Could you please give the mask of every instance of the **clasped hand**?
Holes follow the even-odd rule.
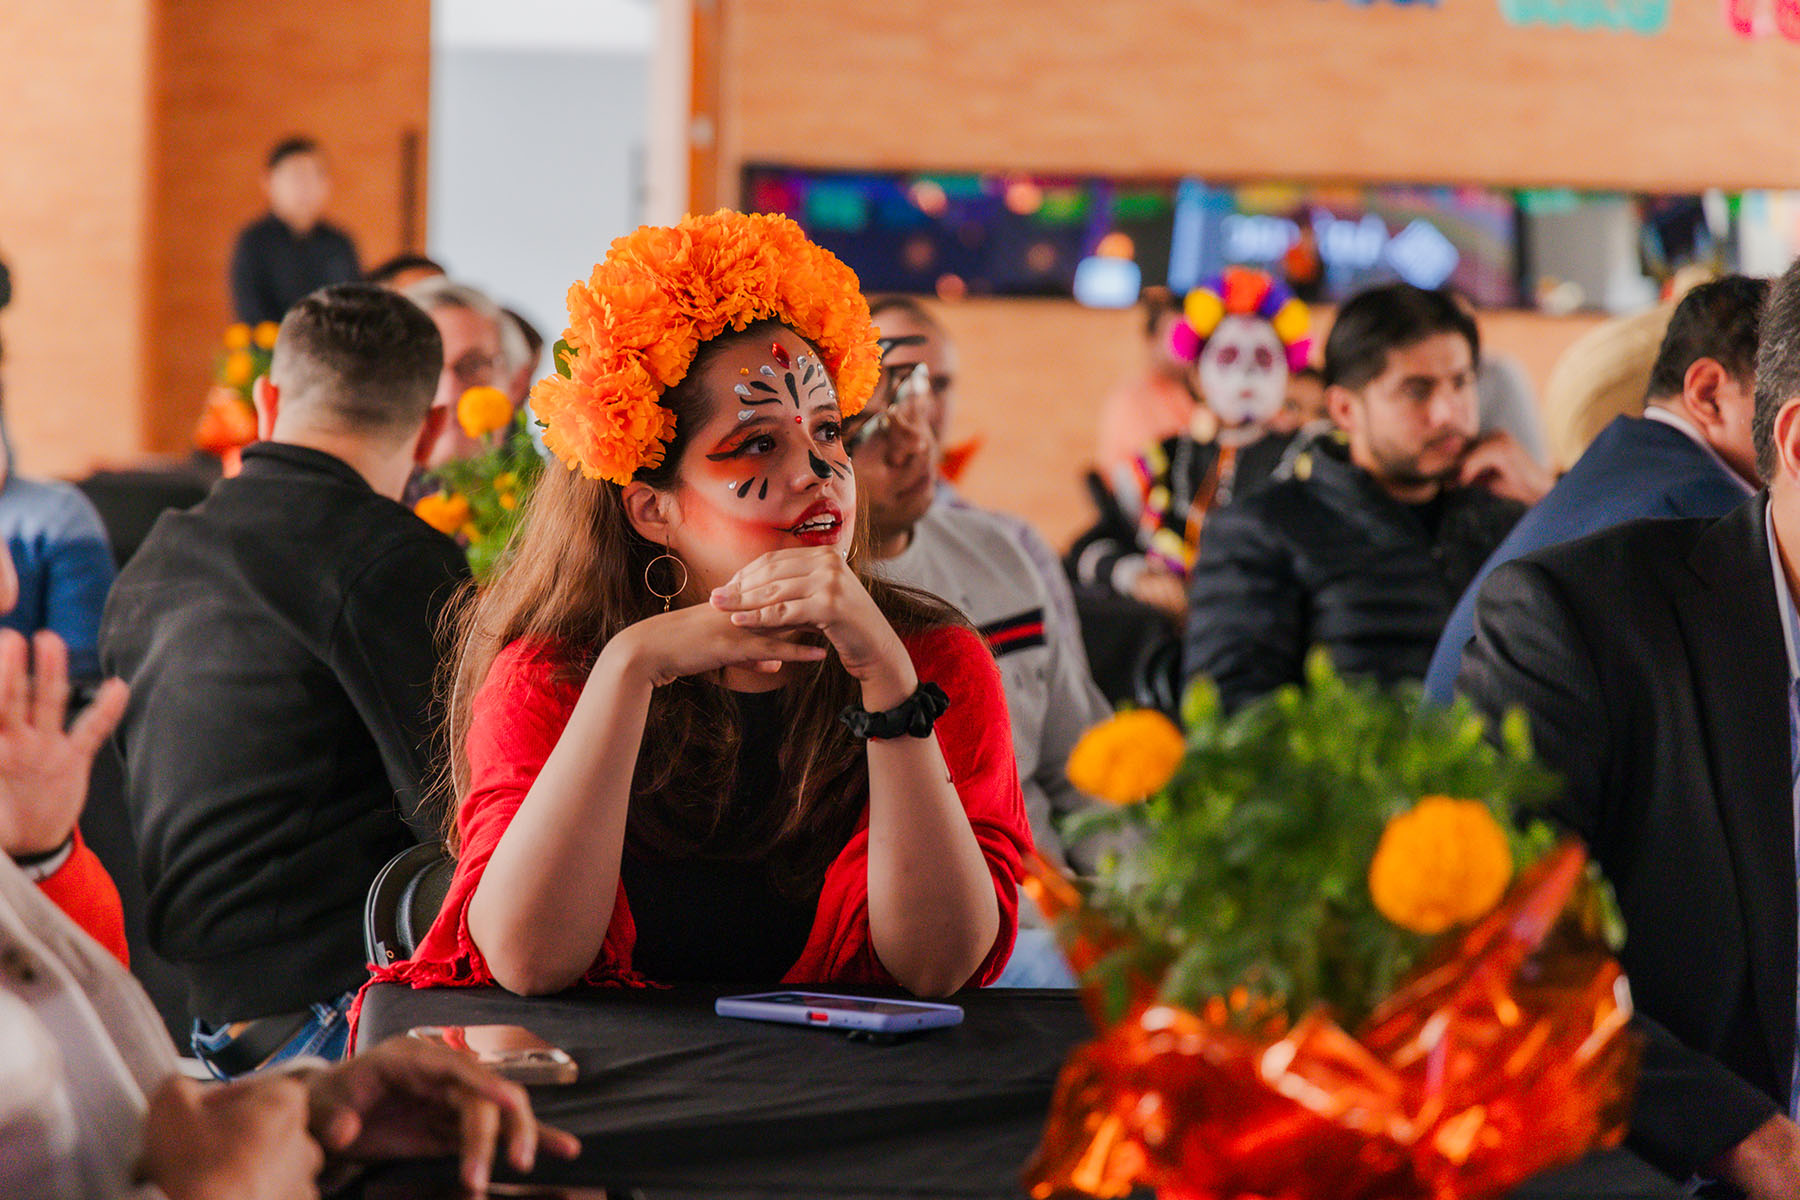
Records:
[[[836,652],[846,671],[869,688],[898,692],[893,704],[917,687],[905,647],[848,564],[834,547],[781,549],[759,556],[711,593],[709,602],[643,620],[626,633],[635,635],[646,671],[654,684],[727,667],[747,667],[775,673],[787,662],[820,661],[826,648],[801,640],[808,633],[822,635]]]

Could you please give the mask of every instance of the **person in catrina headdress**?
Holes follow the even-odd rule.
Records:
[[[873,576],[844,427],[884,387],[876,329],[853,273],[785,217],[722,212],[624,236],[569,296],[569,325],[556,349],[557,370],[531,392],[547,445],[569,470],[546,469],[506,559],[464,613],[450,697],[454,800],[448,829],[459,863],[444,907],[413,959],[377,974],[424,986],[496,982],[520,994],[651,981],[885,984],[932,996],[994,981],[1013,950],[1021,858],[1032,849],[996,661],[978,635],[942,600]]]
[[[1185,577],[1194,560],[1207,514],[1270,479],[1294,443],[1296,431],[1273,432],[1282,414],[1290,372],[1305,368],[1310,347],[1310,311],[1285,286],[1260,270],[1235,267],[1187,294],[1168,336],[1172,354],[1191,365],[1192,381],[1202,400],[1183,431],[1146,448],[1109,480],[1118,507],[1079,540],[1069,559],[1079,584],[1104,586],[1178,619],[1185,610]]]

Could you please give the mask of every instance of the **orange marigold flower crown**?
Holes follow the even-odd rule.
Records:
[[[870,398],[881,372],[877,333],[855,274],[832,254],[808,240],[798,225],[784,216],[723,211],[689,218],[672,227],[646,226],[615,240],[588,280],[572,284],[567,297],[569,325],[554,352],[558,372],[535,383],[531,393],[532,408],[545,427],[544,443],[570,468],[623,486],[642,468],[660,466],[674,433],[675,415],[659,402],[663,393],[686,377],[701,343],[761,319],[777,318],[815,346],[834,380],[843,415],[855,415]]]

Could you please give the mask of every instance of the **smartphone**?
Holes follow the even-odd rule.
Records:
[[[407,1036],[437,1043],[470,1055],[502,1077],[523,1084],[569,1084],[577,1081],[578,1066],[566,1052],[523,1027],[514,1025],[471,1025],[467,1026],[421,1026],[410,1029]]]
[[[714,1009],[719,1016],[885,1034],[904,1033],[961,1024],[964,1013],[958,1005],[801,992],[775,992],[718,998]]]

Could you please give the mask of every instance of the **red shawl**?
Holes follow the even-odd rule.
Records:
[[[491,985],[494,979],[468,930],[467,907],[495,847],[560,736],[580,694],[580,683],[557,682],[558,653],[553,646],[519,641],[502,650],[475,698],[467,745],[472,788],[458,815],[462,851],[443,909],[411,960],[374,968],[374,982],[405,982],[415,987]],[[1017,890],[1022,856],[1033,847],[1024,811],[1001,680],[991,655],[976,633],[950,626],[904,639],[919,677],[943,686],[952,703],[935,728],[950,774],[990,871],[1001,916],[996,942],[971,983],[984,986],[997,977],[1009,959],[1017,928]],[[868,919],[867,808],[854,835],[826,871],[817,912],[805,948],[782,983],[895,984],[874,953]],[[582,981],[593,986],[644,986],[651,983],[631,966],[636,927],[621,884],[603,945]]]

